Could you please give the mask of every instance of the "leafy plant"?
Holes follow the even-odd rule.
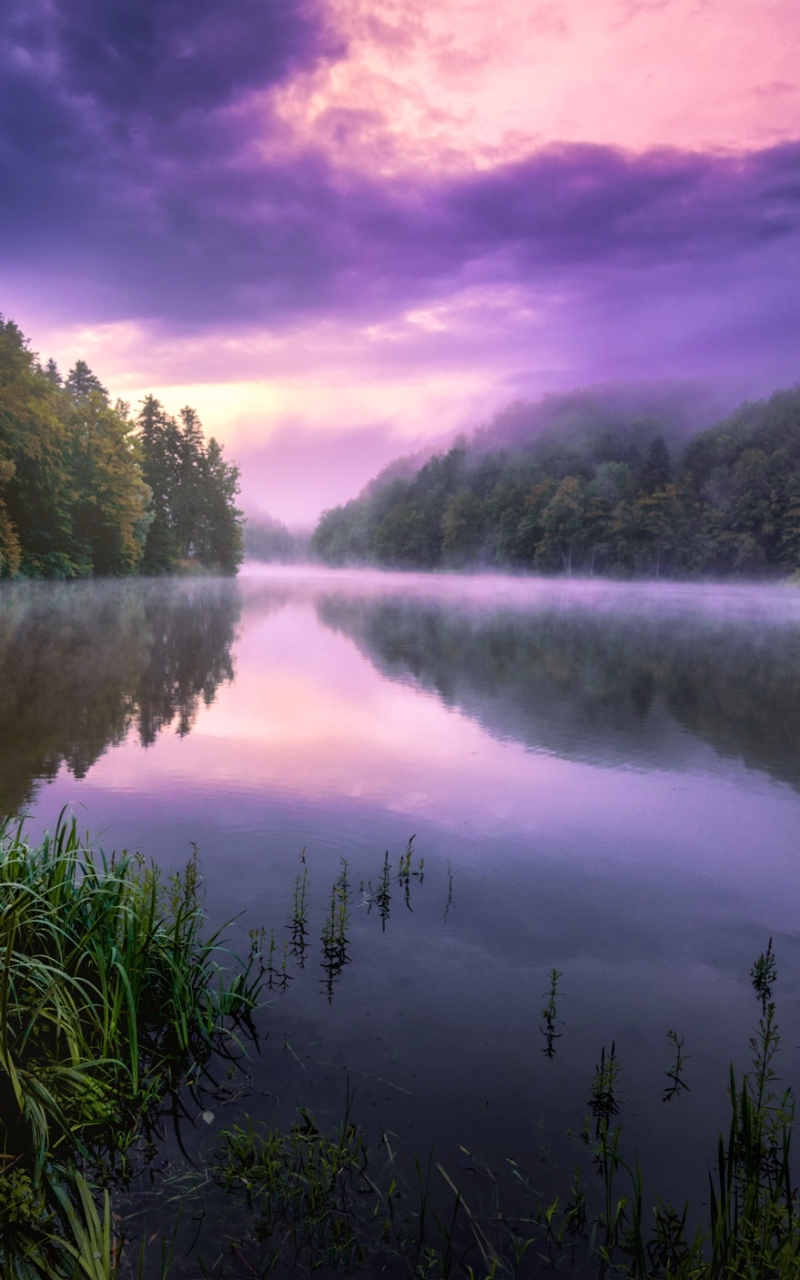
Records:
[[[129,1173],[129,1153],[138,1139],[148,1144],[166,1098],[186,1086],[197,1095],[212,1053],[236,1053],[235,1027],[246,1029],[258,1001],[261,975],[253,972],[253,956],[241,964],[224,948],[220,933],[203,938],[204,917],[196,854],[183,872],[164,878],[137,856],[107,857],[79,836],[76,823],[61,816],[54,833],[35,847],[26,842],[22,826],[0,828],[0,1140],[5,1162],[0,1171],[0,1205],[6,1212],[0,1241],[0,1272],[4,1277],[70,1274],[71,1262],[88,1276],[88,1237],[101,1231],[91,1187]],[[102,1211],[103,1257],[109,1253],[108,1201]]]

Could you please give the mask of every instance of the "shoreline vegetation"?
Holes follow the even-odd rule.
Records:
[[[213,437],[206,442],[197,413],[186,405],[174,419],[152,395],[147,395],[135,417],[126,401],[111,402],[106,389],[82,360],[63,378],[52,358],[42,365],[16,324],[0,317],[0,578],[54,578],[201,573],[235,574],[243,557],[242,513],[235,504],[240,482],[238,468],[225,460],[221,446]]]
[[[800,387],[776,392],[768,400],[745,404],[714,425],[693,434],[687,427],[685,411],[668,399],[602,389],[548,396],[536,404],[516,403],[451,448],[427,458],[397,459],[372,480],[357,498],[323,513],[311,538],[312,552],[327,565],[371,564],[390,569],[490,569],[628,577],[787,577],[800,568]]]
[[[602,388],[545,397],[537,403],[516,402],[444,452],[395,459],[355,499],[323,512],[313,532],[293,530],[265,512],[246,520],[236,504],[240,474],[213,436],[206,441],[197,412],[187,405],[174,418],[152,394],[145,397],[135,415],[126,401],[111,402],[105,387],[82,359],[63,378],[54,361],[41,362],[16,324],[0,316],[0,579],[236,574],[245,556],[267,562],[378,566],[385,569],[472,570],[629,578],[791,578],[800,576],[800,387],[777,392],[766,401],[747,403],[711,427],[692,433],[681,397]]]
[[[218,932],[205,939],[202,887],[195,855],[183,873],[164,878],[138,855],[105,856],[63,816],[53,835],[31,845],[20,826],[5,825],[0,833],[0,943],[3,948],[0,1051],[0,1272],[6,1280],[114,1280],[127,1275],[167,1277],[174,1263],[177,1232],[169,1240],[135,1239],[131,1224],[112,1210],[133,1174],[153,1168],[160,1120],[204,1109],[204,1082],[213,1087],[221,1063],[232,1080],[245,1067],[248,1045],[258,1043],[257,1014],[266,992],[287,987],[290,959],[302,965],[308,946],[308,876],[304,858],[295,888],[291,941],[277,958],[274,933],[251,929],[249,956],[237,961]],[[591,1080],[572,1184],[544,1202],[512,1160],[507,1188],[488,1167],[482,1168],[485,1196],[468,1196],[432,1152],[408,1171],[398,1167],[387,1139],[384,1151],[372,1149],[347,1108],[340,1125],[325,1133],[305,1109],[289,1132],[254,1123],[245,1114],[223,1129],[208,1168],[194,1170],[193,1180],[223,1197],[228,1249],[213,1241],[214,1261],[204,1262],[195,1240],[193,1275],[377,1274],[426,1280],[485,1280],[552,1273],[645,1280],[794,1280],[800,1268],[800,1207],[788,1160],[795,1114],[792,1093],[780,1087],[775,1065],[780,1043],[774,994],[777,971],[771,942],[750,971],[758,1012],[750,1070],[729,1080],[730,1126],[710,1164],[706,1225],[693,1227],[690,1208],[645,1199],[643,1171],[625,1152],[621,1122],[620,1064],[614,1046],[602,1048]],[[424,865],[410,845],[395,868],[386,856],[380,880],[360,889],[386,928],[393,894],[407,904],[412,884],[423,885]],[[322,943],[334,983],[349,961],[348,922],[352,889],[345,861],[333,888]],[[542,1052],[552,1060],[561,1034],[558,1010],[563,974],[553,968],[542,998]],[[684,1040],[668,1031],[671,1058],[662,1100],[676,1107],[686,1084]]]

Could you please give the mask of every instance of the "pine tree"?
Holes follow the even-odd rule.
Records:
[[[137,441],[123,401],[112,409],[106,391],[84,362],[79,362],[66,379],[65,387],[74,405],[69,422],[72,432],[71,470],[75,491],[72,524],[76,553],[89,562],[93,574],[108,575],[127,574],[136,570],[142,557],[149,491],[142,477]]]
[[[157,399],[150,394],[144,401],[137,419],[137,425],[142,454],[143,478],[151,492],[150,507],[151,522],[147,533],[141,567],[144,574],[168,574],[176,569],[181,554],[177,534],[173,527],[171,506],[175,488],[176,470],[179,474],[179,465],[173,453],[173,433],[170,429],[170,419]]]
[[[204,464],[202,520],[200,536],[201,551],[200,558],[203,564],[226,575],[235,575],[244,555],[242,528],[242,512],[234,505],[239,489],[239,468],[224,461],[222,448],[213,437],[209,441]]]
[[[58,388],[41,368],[17,325],[0,317],[0,531],[0,573],[10,576],[19,571],[36,576],[68,577],[87,572],[88,567],[75,558],[71,524],[72,486],[68,463],[69,432],[67,426],[64,400]]]

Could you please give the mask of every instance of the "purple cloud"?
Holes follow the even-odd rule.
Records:
[[[136,318],[174,330],[222,326],[284,326],[319,316],[370,324],[476,285],[511,286],[551,305],[554,327],[574,336],[597,367],[624,346],[635,371],[673,372],[676,359],[725,365],[750,350],[754,360],[796,368],[800,250],[800,143],[787,144],[744,156],[657,151],[638,156],[603,146],[552,146],[521,161],[466,175],[428,173],[396,179],[334,170],[324,154],[307,149],[270,162],[256,156],[253,140],[270,127],[269,103],[250,96],[340,53],[332,44],[319,8],[309,0],[239,0],[231,7],[214,0],[10,0],[0,11],[0,265],[19,288],[51,293],[64,318]]]

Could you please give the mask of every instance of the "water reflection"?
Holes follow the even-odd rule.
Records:
[[[80,784],[64,770],[37,800],[36,828],[50,824],[63,803],[85,805],[86,823],[112,847],[139,848],[167,868],[180,865],[197,841],[214,923],[237,915],[233,946],[246,952],[248,929],[258,928],[269,996],[266,1045],[251,1106],[269,1119],[274,1097],[338,1119],[348,1077],[358,1083],[360,1115],[395,1133],[404,1151],[457,1153],[461,1143],[493,1160],[533,1155],[545,1120],[553,1134],[579,1122],[600,1046],[615,1040],[642,1149],[664,1148],[663,1169],[699,1168],[696,1191],[705,1192],[705,1156],[726,1113],[723,1086],[729,1058],[745,1048],[751,1018],[748,967],[772,934],[780,948],[786,1045],[798,1043],[800,972],[796,841],[799,796],[769,777],[798,783],[800,593],[725,587],[680,588],[367,574],[307,574],[240,579],[239,586],[106,584],[59,591],[6,593],[1,598],[0,764],[19,795],[44,768],[87,766],[113,742]],[[680,1090],[684,1036],[691,1088],[677,1106],[661,1107],[664,1078]],[[243,603],[234,682],[227,683],[239,604]],[[14,723],[31,722],[13,741]]]
[[[174,724],[178,735],[189,734],[200,704],[211,705],[221,682],[233,680],[231,649],[240,612],[239,590],[231,583],[99,583],[4,586],[0,603],[0,813],[16,813],[32,799],[37,781],[53,778],[64,762],[76,779],[81,779],[110,745],[119,743],[134,729],[143,747],[152,745],[161,731]]]
[[[791,614],[731,614],[682,608],[627,611],[575,607],[569,601],[528,611],[479,609],[463,603],[398,596],[360,597],[326,593],[317,602],[318,617],[327,627],[350,637],[383,675],[434,691],[446,706],[461,709],[495,737],[516,740],[527,747],[594,764],[675,767],[693,751],[682,729],[710,745],[721,756],[739,760],[793,786],[800,786],[800,626]]]

